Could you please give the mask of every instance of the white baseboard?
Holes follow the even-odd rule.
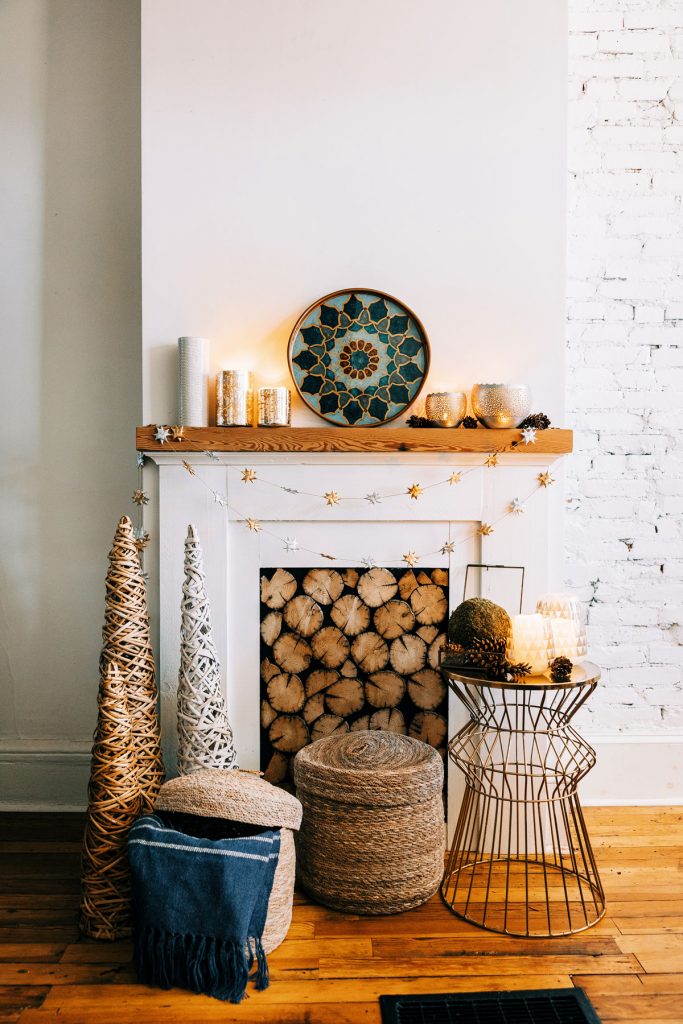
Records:
[[[579,789],[581,801],[585,806],[649,805],[654,806],[683,805],[683,733],[669,733],[660,735],[652,734],[587,735],[586,740],[596,749],[597,759],[596,767],[583,781]]]
[[[597,765],[580,786],[581,802],[586,806],[646,805],[650,806],[683,805],[683,733],[660,735],[596,735],[586,737],[597,752]],[[0,749],[0,811],[80,811],[86,808],[90,758],[89,750],[77,749],[65,750],[49,749],[37,741],[33,750],[24,742],[19,749]]]
[[[36,750],[22,749],[0,749],[0,811],[83,811],[87,805],[87,790],[90,767],[90,751],[66,750],[47,750],[43,748]]]

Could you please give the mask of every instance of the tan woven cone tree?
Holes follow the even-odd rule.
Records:
[[[201,768],[237,768],[236,753],[220,681],[220,666],[213,638],[209,603],[206,593],[202,551],[196,529],[190,524],[185,544],[185,577],[182,590],[180,666],[177,699],[178,757],[178,773],[184,775]]]
[[[103,630],[103,646],[100,659],[101,678],[110,663],[116,663],[123,681],[131,720],[137,777],[141,792],[143,813],[151,811],[164,776],[161,750],[155,665],[151,646],[145,584],[136,547],[131,519],[124,515],[118,524],[109,558],[110,564],[106,579],[105,620]]]
[[[79,925],[82,932],[91,938],[111,940],[127,937],[131,930],[131,903],[130,878],[126,846],[129,829],[140,811],[141,796],[136,775],[131,723],[124,684],[115,664],[106,667],[98,697],[98,721],[93,744],[87,818],[82,855],[82,881]]]

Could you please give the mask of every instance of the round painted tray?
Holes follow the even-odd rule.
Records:
[[[288,355],[290,370],[296,387],[304,402],[317,414],[337,426],[376,426],[394,419],[407,409],[417,397],[424,383],[429,367],[429,343],[423,326],[413,312],[396,299],[382,292],[365,289],[346,289],[329,294],[308,307],[295,326],[290,337]]]

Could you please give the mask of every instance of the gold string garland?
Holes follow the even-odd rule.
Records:
[[[379,505],[385,500],[399,498],[418,500],[426,490],[448,484],[452,486],[461,482],[468,474],[484,467],[493,469],[499,465],[499,455],[518,450],[521,440],[525,445],[535,442],[535,431],[521,431],[520,440],[515,440],[505,447],[494,449],[487,453],[482,463],[464,470],[454,471],[445,479],[424,485],[417,482],[405,490],[383,494],[374,491],[363,496],[340,494],[334,489],[320,493],[297,489],[260,477],[252,467],[225,466],[226,470],[240,473],[242,483],[258,483],[292,494],[322,499],[329,508],[346,501],[365,501],[372,505]],[[349,558],[318,551],[300,545],[297,539],[292,537],[282,537],[266,527],[255,517],[242,513],[229,502],[226,495],[210,487],[196,472],[196,467],[184,459],[182,465],[190,475],[194,476],[210,491],[216,504],[232,513],[236,519],[244,524],[250,532],[267,534],[280,541],[286,551],[305,551],[331,561],[342,561],[372,567],[377,563],[371,556]],[[505,513],[492,523],[483,522],[470,534],[456,542],[448,540],[437,550],[421,554],[411,551],[397,559],[411,566],[418,564],[421,559],[438,554],[453,554],[457,546],[477,536],[484,537],[492,535],[496,525],[509,516],[518,516],[525,511],[526,502],[539,490],[549,487],[556,482],[548,470],[537,474],[537,487],[524,499],[515,497],[508,503]],[[213,461],[219,461],[216,453],[202,448],[197,442],[192,442],[198,451]],[[174,432],[182,428],[169,428],[168,435],[162,443],[174,438]],[[179,440],[186,440],[181,434]]]

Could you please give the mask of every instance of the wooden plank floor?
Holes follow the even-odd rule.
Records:
[[[245,1021],[278,1024],[379,1024],[379,994],[583,986],[604,1021],[656,1024],[683,1023],[683,808],[604,808],[586,812],[608,900],[607,917],[595,927],[575,937],[552,940],[522,940],[494,936],[457,920],[435,898],[418,910],[388,918],[360,918],[339,914],[297,897],[292,927],[284,944],[270,956],[272,986],[236,1007],[186,992],[153,990],[135,984],[129,943],[97,943],[81,940],[76,927],[82,818],[77,815],[0,815],[0,1021],[27,1024],[174,1024],[178,1022]]]

